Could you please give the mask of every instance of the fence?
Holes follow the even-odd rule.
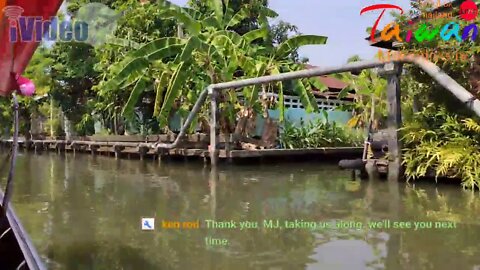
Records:
[[[320,98],[316,98],[317,103],[319,110],[334,110],[338,107],[345,104],[350,104],[351,102],[344,101],[336,99]],[[289,108],[300,109],[304,109],[304,107],[299,97],[297,96],[284,95],[284,103],[285,109],[291,109]],[[278,102],[278,95],[274,93],[267,93],[267,97],[273,97],[275,102]]]

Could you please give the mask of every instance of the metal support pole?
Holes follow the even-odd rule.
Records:
[[[401,145],[398,131],[401,126],[401,99],[400,78],[402,70],[402,65],[398,63],[393,63],[395,64],[386,65],[384,70],[388,81],[387,90],[388,112],[388,129],[387,127],[388,135],[389,158],[388,177],[389,181],[397,181],[400,175],[401,163]]]
[[[208,88],[208,92],[210,96],[211,100],[211,107],[210,130],[210,144],[209,148],[211,163],[212,166],[216,166],[218,161],[218,148],[217,150],[218,142],[218,137],[217,120],[218,106],[217,102],[218,98],[218,92],[212,88]]]

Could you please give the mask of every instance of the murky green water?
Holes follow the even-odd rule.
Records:
[[[40,155],[20,155],[18,162],[17,180],[14,198],[14,207],[49,269],[222,269],[356,269],[480,269],[480,199],[478,195],[462,191],[456,186],[436,186],[429,184],[410,187],[403,184],[393,185],[378,181],[350,182],[350,173],[317,164],[283,164],[279,165],[226,167],[213,174],[201,164],[172,163],[159,165],[152,161],[143,162],[99,157],[44,154]],[[419,221],[454,221],[456,228],[436,229],[329,229],[319,230],[297,229],[264,229],[261,222],[265,219],[317,221],[331,224],[335,221],[354,221],[364,223],[383,220],[412,222]],[[246,220],[259,222],[259,229],[162,229],[161,220],[190,221],[207,219],[241,221]],[[156,217],[156,230],[152,232],[142,231],[140,218],[151,216]],[[206,246],[205,240],[207,236],[229,240],[228,246]]]

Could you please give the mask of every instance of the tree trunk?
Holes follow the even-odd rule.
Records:
[[[73,126],[71,120],[62,112],[63,117],[64,121],[63,120],[64,124],[65,140],[71,140],[72,136],[76,136],[75,129],[74,131]]]
[[[277,140],[278,136],[278,126],[277,122],[273,120],[268,115],[265,119],[263,132],[262,137],[262,143],[265,148],[274,148],[276,145]]]
[[[118,135],[118,130],[117,132],[118,128],[117,121],[117,116],[115,113],[113,120],[113,125],[114,135]]]
[[[54,116],[53,111],[54,106],[53,105],[53,98],[50,98],[50,137],[52,137],[53,139],[54,133],[54,124],[53,120]]]
[[[247,137],[251,137],[251,135],[254,135],[256,126],[255,119],[256,114],[252,108],[248,108],[244,107],[238,114],[238,119],[237,124],[235,128],[235,134],[236,134]]]

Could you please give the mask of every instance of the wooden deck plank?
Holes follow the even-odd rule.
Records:
[[[145,148],[149,151],[145,153],[150,155],[171,156],[198,157],[209,157],[208,149],[203,149],[200,147],[185,148],[167,149],[162,150],[154,149],[154,143],[136,142],[123,142],[101,141],[85,141],[45,140],[32,140],[31,145],[43,145],[46,150],[56,150],[55,145],[66,146],[60,151],[72,150],[72,147],[81,152],[91,153],[90,149],[95,148],[97,153],[115,153],[115,146],[119,146],[120,153],[129,154],[138,154],[140,148]],[[219,149],[219,159],[234,159],[253,158],[272,157],[282,158],[308,156],[321,156],[325,155],[329,156],[342,155],[356,155],[361,156],[364,147],[324,147],[322,148],[300,149],[267,149],[245,150],[235,150],[227,151],[224,149]],[[3,143],[11,144],[10,140],[0,140]]]

